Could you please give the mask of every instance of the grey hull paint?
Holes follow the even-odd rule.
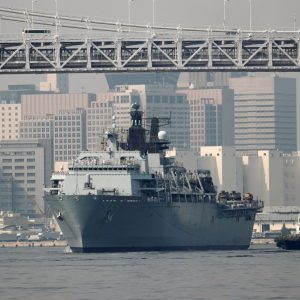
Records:
[[[143,202],[134,200],[130,201],[130,197],[106,196],[80,195],[47,195],[46,199],[72,249],[78,252],[137,251],[203,249],[247,249],[250,243],[255,214],[255,209],[244,209],[242,216],[221,216],[216,203],[195,203],[179,202],[173,203]]]

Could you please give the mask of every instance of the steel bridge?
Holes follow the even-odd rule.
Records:
[[[143,25],[113,23],[80,18],[48,15],[43,13],[25,12],[0,7],[1,19],[19,22],[24,22],[24,16],[27,23],[27,28],[18,34],[0,34],[0,73],[5,74],[68,72],[86,73],[109,72],[176,71],[184,72],[201,71],[273,71],[300,71],[300,31],[283,31],[267,30],[263,31],[235,30],[220,30],[156,26],[152,27]],[[34,29],[33,22],[36,28],[53,28],[48,30]]]

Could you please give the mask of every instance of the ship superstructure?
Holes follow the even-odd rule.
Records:
[[[244,199],[222,195],[218,197],[209,171],[205,170],[187,171],[184,167],[177,165],[175,159],[164,157],[164,150],[168,148],[167,132],[159,131],[159,118],[152,117],[149,138],[142,124],[143,114],[135,103],[130,113],[132,124],[128,131],[127,142],[119,142],[115,125],[105,133],[107,143],[105,151],[83,151],[69,166],[68,171],[62,171],[52,175],[52,187],[46,190],[46,199],[73,251],[85,252],[195,249],[244,249],[249,248],[256,211],[261,207],[260,203],[248,196]]]

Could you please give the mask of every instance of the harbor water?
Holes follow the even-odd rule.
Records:
[[[245,251],[198,251],[164,252],[83,254],[68,253],[61,247],[36,247],[0,248],[0,299],[49,300],[55,299],[74,300],[119,300],[155,300],[178,299],[182,300],[197,299],[265,299],[300,299],[300,251],[285,251],[278,249],[273,245],[256,245]]]

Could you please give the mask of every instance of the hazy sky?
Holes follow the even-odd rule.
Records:
[[[221,27],[223,20],[223,6],[224,0],[155,0],[155,21],[157,24],[191,26],[205,27],[211,25],[214,27]],[[260,28],[293,29],[294,25],[294,20],[296,17],[296,26],[300,28],[300,0],[252,0],[252,22],[254,28]],[[128,18],[128,0],[57,0],[59,13],[65,15],[73,15],[85,17],[89,16],[98,19],[113,21],[127,22]],[[233,28],[242,28],[249,27],[249,0],[229,0],[226,4],[226,24]],[[82,90],[94,92],[107,89],[102,75],[86,74],[71,75],[71,91],[82,91]],[[134,0],[131,4],[131,19],[133,23],[146,24],[151,24],[152,20],[152,8],[153,0]],[[1,79],[0,84],[0,88],[5,89],[7,84],[16,83],[24,83],[38,82],[44,78],[40,75],[12,76],[4,75]],[[31,10],[32,0],[0,0],[0,6],[25,9]],[[38,0],[34,5],[34,10],[39,11],[46,11],[55,14],[55,0]],[[13,32],[21,30],[21,25],[17,26],[13,23],[5,21],[1,21],[1,32],[6,33]]]

